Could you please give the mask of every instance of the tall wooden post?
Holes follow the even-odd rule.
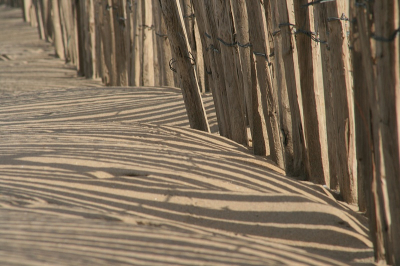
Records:
[[[358,200],[360,211],[366,211],[369,219],[371,240],[374,246],[375,259],[378,261],[384,260],[385,253],[384,251],[382,231],[378,229],[377,218],[380,208],[376,208],[375,205],[373,190],[373,181],[376,176],[374,173],[374,165],[373,161],[374,155],[374,145],[372,127],[372,107],[369,102],[376,102],[369,100],[375,97],[371,95],[375,81],[375,74],[373,60],[371,52],[370,40],[372,27],[372,21],[367,11],[372,9],[369,2],[365,8],[361,8],[354,2],[350,2],[351,11],[350,13],[355,19],[352,24],[352,33],[351,31],[352,40],[351,44],[352,50],[352,64],[354,87],[354,93],[355,119],[357,160],[358,194]]]
[[[31,21],[30,14],[30,9],[32,4],[32,0],[23,0],[23,9],[24,21],[29,23]]]
[[[60,21],[61,23],[63,40],[65,52],[65,62],[71,62],[76,65],[77,61],[77,57],[75,31],[74,25],[73,4],[70,2],[59,0],[58,1],[60,12]]]
[[[221,69],[217,63],[220,62],[219,51],[213,44],[208,43],[213,41],[208,37],[210,32],[211,32],[206,13],[205,7],[198,1],[192,1],[199,31],[201,38],[206,66],[206,72],[209,77],[210,82],[214,83],[211,87],[217,118],[220,135],[230,138],[230,123],[228,111],[228,103],[226,95],[224,76]]]
[[[102,17],[104,13],[101,14],[102,10],[102,0],[93,0],[94,18],[94,22],[93,29],[95,32],[95,44],[96,42],[95,51],[96,64],[95,66],[97,75],[95,76],[102,78],[103,81],[104,65],[105,67],[103,52],[103,48],[101,38],[102,26],[102,22],[99,20],[102,20]]]
[[[168,32],[168,35],[172,49],[176,62],[175,64],[176,70],[181,80],[181,88],[191,128],[192,128],[208,132],[210,131],[204,107],[202,101],[195,71],[192,65],[192,61],[188,50],[189,46],[186,38],[185,37],[183,25],[178,9],[176,1],[166,0],[159,0],[161,9]]]
[[[106,69],[104,79],[106,85],[113,86],[117,86],[117,75],[116,58],[115,43],[114,24],[115,20],[114,19],[114,13],[112,7],[112,0],[107,0],[102,2],[102,19],[103,23],[102,27],[101,38],[102,42],[105,66]]]
[[[152,1],[148,0],[142,0],[142,7],[141,11],[142,17],[142,23],[138,26],[142,28],[142,34],[143,50],[141,54],[142,58],[142,77],[144,86],[154,86],[154,64],[153,41],[153,34],[154,26],[153,28],[152,7]]]
[[[297,99],[297,86],[299,86],[298,78],[295,73],[295,69],[293,51],[294,46],[286,1],[274,0],[270,0],[271,12],[271,29],[270,34],[274,35],[274,42],[275,72],[278,86],[280,89],[278,100],[279,99],[282,139],[285,161],[285,166],[286,174],[290,176],[308,176],[307,170],[308,162],[305,147],[305,143],[298,100]]]
[[[374,125],[377,129],[375,152],[375,160],[377,180],[381,190],[382,194],[379,200],[384,203],[385,222],[384,232],[386,240],[386,263],[396,265],[400,264],[400,172],[399,141],[398,137],[399,125],[397,124],[396,109],[397,97],[399,97],[400,88],[399,67],[399,38],[398,34],[399,28],[399,2],[392,0],[383,0],[381,1],[375,1],[374,9],[375,27],[375,33],[374,38],[376,50],[375,58],[376,68],[376,85],[374,93],[377,95],[377,112],[374,117]]]
[[[158,3],[154,0],[152,0],[152,6],[151,4],[152,10],[152,15],[151,13],[152,21],[152,28],[151,35],[152,33],[152,38],[153,64],[154,82],[154,86],[161,86],[161,75],[160,66],[161,68],[160,61],[161,63],[160,58],[158,47],[156,31],[157,18],[156,17],[159,13]]]
[[[143,0],[136,0],[134,8],[134,17],[131,23],[131,30],[134,37],[132,51],[131,73],[132,77],[132,85],[137,86],[143,86],[143,59],[142,55],[143,51],[143,27],[141,27],[142,23],[142,5]]]
[[[39,0],[33,0],[33,3],[35,7],[37,23],[38,32],[40,39],[44,40],[45,38],[44,26],[42,12],[41,1]]]
[[[169,67],[169,62],[172,58],[171,49],[167,35],[167,30],[161,13],[159,4],[158,0],[154,0],[153,4],[155,9],[154,15],[155,33],[155,41],[157,45],[159,66],[160,66],[160,85],[165,86],[174,86],[174,80],[173,73]]]
[[[238,58],[237,47],[230,45],[234,42],[233,35],[234,31],[230,5],[230,1],[219,0],[213,1],[206,0],[204,2],[210,13],[214,15],[216,25],[218,25],[214,31],[213,37],[217,42],[221,42],[220,49],[225,79],[225,84],[229,106],[229,117],[231,120],[231,134],[232,140],[244,145],[247,145],[247,135],[243,104],[244,104],[244,99],[242,83],[241,79],[238,78]]]
[[[284,168],[284,162],[282,145],[279,126],[279,118],[278,105],[274,96],[274,91],[271,72],[268,64],[272,64],[269,58],[269,51],[267,48],[267,42],[266,37],[267,29],[262,14],[262,7],[260,3],[253,1],[247,1],[247,6],[248,14],[249,20],[250,36],[250,40],[252,44],[251,51],[255,56],[255,69],[257,73],[258,85],[259,85],[253,96],[254,101],[252,105],[260,105],[259,110],[261,116],[265,119],[266,127],[268,134],[268,141],[270,149],[270,153],[272,160],[276,162],[278,166]],[[264,140],[260,135],[265,133],[259,132],[263,129],[258,127],[258,130],[254,129],[254,134],[258,133],[263,142]]]
[[[320,25],[319,31],[321,40],[326,40],[327,44],[321,47],[324,81],[326,113],[327,118],[326,121],[328,136],[328,147],[331,178],[331,188],[336,189],[336,181],[346,202],[353,203],[357,202],[357,193],[356,182],[353,170],[353,158],[350,156],[353,151],[352,139],[353,119],[348,101],[351,88],[351,84],[349,75],[348,56],[348,49],[345,35],[347,31],[343,28],[342,22],[339,18],[343,16],[338,11],[338,2],[329,2],[315,6],[316,23]]]
[[[299,33],[296,37],[296,43],[298,51],[298,58],[300,74],[300,82],[304,120],[304,132],[307,148],[308,157],[311,165],[309,180],[315,183],[324,184],[329,184],[329,178],[325,179],[322,158],[321,141],[319,129],[318,110],[316,96],[315,80],[317,75],[317,69],[313,69],[313,57],[312,44],[313,40],[308,35]],[[296,22],[296,28],[306,32],[311,32],[311,23],[309,15],[311,13],[303,5],[307,4],[309,0],[301,0],[299,1],[294,1],[294,6]]]
[[[126,13],[126,0],[113,0],[112,3],[114,25],[115,39],[115,54],[116,58],[117,78],[117,86],[128,86],[128,71],[127,66],[128,58],[127,49],[128,49],[126,41],[128,37],[127,36],[128,32],[127,31],[126,20],[127,22]]]
[[[246,0],[241,0],[235,1],[231,0],[231,4],[233,15],[234,23],[234,27],[236,31],[236,41],[238,42],[240,61],[241,70],[242,74],[242,82],[246,109],[250,130],[253,136],[253,125],[252,102],[252,95],[251,90],[252,86],[251,71],[251,67],[250,63],[251,61],[249,29],[249,23],[246,5]],[[252,140],[254,148],[255,145],[254,135]]]
[[[204,75],[203,62],[198,54],[197,50],[198,44],[196,43],[195,28],[196,27],[195,23],[196,19],[193,10],[192,4],[192,0],[180,0],[181,5],[184,19],[186,32],[189,44],[191,48],[191,52],[193,56],[196,60],[196,73],[198,77],[199,85],[201,91],[204,91]]]
[[[60,19],[60,11],[58,3],[58,0],[51,0],[52,4],[51,3],[52,13],[52,19],[53,33],[55,50],[56,56],[60,58],[61,59],[65,59],[65,54],[61,28]]]

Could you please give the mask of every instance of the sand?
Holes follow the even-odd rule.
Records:
[[[0,265],[289,265],[364,265],[373,263],[373,252],[366,218],[353,206],[337,201],[321,186],[285,177],[282,171],[265,158],[252,155],[250,149],[217,135],[193,130],[189,128],[181,93],[178,88],[134,87],[104,87],[99,80],[89,80],[77,76],[75,68],[54,57],[53,46],[39,39],[36,29],[23,22],[20,10],[0,7]],[[217,130],[211,95],[203,95],[213,133]]]

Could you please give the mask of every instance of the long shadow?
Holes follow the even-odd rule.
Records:
[[[0,188],[11,195],[23,195],[44,200],[39,206],[21,203],[11,208],[31,210],[60,215],[79,216],[86,219],[101,219],[111,222],[120,220],[125,222],[126,216],[154,221],[163,224],[185,228],[194,226],[208,232],[221,231],[233,233],[249,239],[256,239],[263,244],[274,243],[305,250],[313,257],[318,255],[324,258],[346,260],[365,259],[371,256],[370,244],[363,225],[354,213],[346,212],[331,203],[329,197],[304,184],[257,165],[259,159],[248,153],[246,149],[217,136],[207,145],[198,145],[195,140],[198,133],[189,129],[167,130],[171,127],[137,124],[123,125],[93,122],[82,124],[67,119],[62,122],[9,125],[1,127],[5,141],[0,146],[2,151]],[[175,134],[183,130],[191,138],[185,138],[183,134]],[[203,135],[199,143],[207,141]],[[142,223],[135,220],[136,226]],[[179,141],[187,145],[178,145]]]
[[[0,90],[0,263],[6,265],[40,265],[44,263],[58,265],[92,265],[339,265],[368,263],[373,255],[365,219],[324,192],[321,187],[285,177],[275,165],[266,159],[252,155],[247,148],[217,135],[193,130],[189,128],[180,90],[173,88],[134,88],[106,87],[59,88],[40,82],[44,88],[21,91]],[[211,95],[204,95],[204,104],[214,133],[218,130]],[[15,21],[17,11],[0,6],[0,22]],[[69,80],[64,77],[54,77],[48,83]],[[56,60],[48,55],[48,48],[42,47],[49,61]],[[52,74],[61,75],[61,68],[55,68]],[[27,72],[41,71],[24,67]],[[15,27],[26,27],[17,23]]]

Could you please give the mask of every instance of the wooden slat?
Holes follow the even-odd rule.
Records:
[[[51,0],[52,5],[51,6],[52,10],[51,15],[52,13],[52,22],[51,24],[53,27],[54,44],[56,56],[60,58],[61,59],[65,59],[65,55],[64,46],[61,28],[60,19],[60,11],[58,3],[58,0]]]
[[[206,115],[200,94],[196,75],[190,59],[189,48],[188,42],[185,38],[183,24],[178,10],[178,6],[175,1],[165,0],[160,0],[161,9],[168,32],[168,36],[176,62],[175,65],[176,70],[180,78],[182,92],[191,128],[192,128],[208,132],[210,131]]]
[[[307,34],[296,34],[296,42],[298,53],[298,67],[300,74],[300,84],[304,123],[304,132],[307,149],[307,155],[312,165],[310,168],[309,180],[315,183],[324,184],[329,184],[329,178],[325,177],[322,159],[322,154],[321,141],[319,129],[318,110],[316,95],[317,88],[314,86],[318,69],[314,69],[313,61],[312,40]],[[308,0],[303,0],[299,1],[294,1],[294,6],[296,22],[296,30],[301,30],[307,32],[311,32],[311,23],[308,9],[303,7],[303,5],[308,3]]]
[[[226,93],[224,75],[221,66],[222,64],[219,51],[217,47],[220,44],[216,43],[214,46],[214,41],[208,37],[212,33],[211,27],[215,22],[212,15],[206,11],[205,6],[197,1],[192,1],[193,5],[197,21],[198,21],[199,32],[202,40],[203,49],[205,52],[206,72],[207,70],[210,81],[214,84],[211,86],[217,116],[220,136],[221,135],[229,138],[231,135],[229,114],[228,111],[228,102]]]
[[[270,0],[271,12],[271,29],[270,34],[274,35],[275,72],[280,95],[279,96],[280,122],[285,161],[285,166],[286,174],[290,176],[301,176],[305,177],[307,174],[306,169],[308,164],[307,159],[299,106],[297,95],[298,78],[295,74],[295,65],[293,55],[293,44],[291,28],[289,22],[288,8],[286,1]]]
[[[236,61],[238,57],[234,50],[236,48],[220,44],[222,40],[227,43],[233,43],[233,33],[230,3],[227,1],[210,1],[208,0],[204,2],[208,14],[214,16],[215,22],[210,25],[211,35],[217,50],[220,52],[221,63],[220,68],[224,74],[225,86],[228,103],[228,108],[230,123],[231,135],[231,139],[243,145],[247,145],[247,136],[246,127],[242,105],[244,101],[244,98],[240,98],[239,89],[239,80],[236,73],[237,72]]]

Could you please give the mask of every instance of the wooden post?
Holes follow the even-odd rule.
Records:
[[[156,17],[159,13],[158,3],[156,0],[152,0],[152,15],[151,13],[152,19],[152,32],[151,30],[152,36],[152,45],[153,45],[152,49],[153,53],[154,79],[154,86],[161,86],[161,75],[160,66],[161,68],[160,61],[161,63],[160,58],[158,47],[156,31],[157,19]]]
[[[355,19],[352,24],[352,30],[351,34],[352,40],[351,44],[352,50],[352,64],[354,87],[354,94],[358,97],[354,97],[355,115],[356,142],[358,189],[358,202],[360,211],[366,211],[369,219],[371,240],[374,246],[375,259],[379,261],[383,260],[385,255],[383,243],[379,240],[383,239],[382,230],[377,230],[377,212],[380,210],[375,208],[374,194],[372,193],[373,187],[373,181],[376,176],[374,173],[373,152],[374,148],[373,133],[371,130],[373,127],[371,119],[372,110],[370,104],[370,99],[373,98],[372,92],[375,81],[375,74],[370,42],[372,22],[367,10],[371,8],[369,2],[365,8],[357,6],[355,2],[351,2],[351,14]]]
[[[99,74],[104,84],[107,85],[109,84],[109,72],[105,57],[104,56],[105,53],[104,48],[103,36],[104,32],[104,18],[106,14],[105,9],[105,2],[101,0],[96,0],[95,3],[95,10],[96,14],[95,18],[96,28],[96,41],[98,45],[100,48],[97,55],[98,61],[101,66],[99,72],[100,70]]]
[[[174,65],[181,80],[181,88],[191,128],[192,128],[208,132],[210,131],[206,115],[200,94],[196,74],[192,65],[188,48],[189,46],[185,38],[183,24],[178,9],[176,1],[166,0],[159,0],[161,9],[168,32],[168,35],[172,49],[176,62]]]
[[[208,92],[210,91],[210,87],[209,89],[207,82],[206,84],[206,74],[205,70],[204,53],[201,39],[198,27],[198,23],[196,18],[194,18],[194,24],[195,22],[194,29],[195,38],[196,46],[196,54],[197,52],[196,59],[197,63],[196,65],[196,69],[198,74],[199,84],[203,93]],[[194,16],[194,9],[193,11],[192,10]]]
[[[400,166],[398,133],[399,127],[397,123],[396,108],[397,97],[399,97],[400,88],[399,75],[400,71],[399,66],[399,38],[398,34],[399,20],[399,4],[392,0],[375,1],[374,9],[375,27],[374,41],[376,49],[375,53],[376,73],[376,85],[374,93],[377,97],[377,112],[374,116],[374,124],[377,128],[378,134],[373,136],[376,138],[375,155],[375,160],[377,180],[381,190],[379,201],[384,204],[384,209],[385,219],[382,219],[385,231],[386,260],[388,264],[396,265],[400,264]]]
[[[127,43],[128,35],[126,21],[127,23],[126,12],[126,0],[112,0],[112,6],[114,17],[115,46],[115,50],[117,74],[117,86],[128,86],[128,68],[127,64],[128,60],[128,50]]]
[[[41,1],[39,0],[33,0],[33,3],[35,7],[37,22],[37,26],[40,39],[45,40],[45,36],[43,19],[42,12]]]
[[[65,60],[67,62],[72,62],[74,65],[76,62],[76,58],[74,58],[76,55],[75,44],[75,36],[74,32],[73,21],[72,4],[69,2],[58,0],[59,11],[60,15],[60,23],[62,31],[62,38],[64,46]]]
[[[152,7],[152,1],[148,0],[143,0],[142,5],[142,24],[138,26],[142,27],[143,49],[141,55],[143,59],[142,72],[143,86],[154,86],[154,65],[153,42],[153,34],[154,26],[153,28]]]
[[[202,92],[204,92],[204,68],[202,67],[204,63],[201,59],[202,55],[198,54],[197,48],[200,43],[197,43],[195,33],[196,21],[192,4],[192,0],[180,0],[181,5],[184,19],[186,32],[192,55],[196,59],[196,63],[195,68],[199,83],[199,86]]]
[[[112,6],[112,0],[107,0],[102,2],[103,16],[103,24],[101,37],[102,39],[104,57],[107,70],[106,73],[108,74],[104,77],[105,81],[105,84],[109,86],[117,86],[117,75],[116,58],[115,43],[114,24],[115,20],[114,19],[114,14]]]
[[[30,13],[30,9],[32,4],[32,0],[23,0],[23,15],[24,21],[29,23],[31,20]]]
[[[325,100],[327,120],[326,120],[328,136],[330,168],[331,174],[331,188],[335,189],[336,185],[332,182],[338,182],[342,196],[346,202],[353,203],[357,202],[357,193],[356,182],[353,171],[353,159],[349,156],[352,152],[352,126],[353,120],[348,102],[350,86],[347,43],[345,43],[347,31],[343,29],[342,20],[338,19],[343,16],[338,11],[338,2],[328,2],[315,6],[315,12],[317,19],[316,23],[320,25],[319,31],[321,39],[326,41],[327,45],[321,46],[324,74]]]
[[[154,40],[157,46],[157,54],[159,66],[159,77],[161,86],[174,86],[174,80],[173,71],[169,67],[169,62],[172,58],[171,49],[168,38],[167,31],[160,9],[158,0],[153,0],[153,6],[154,10],[153,14],[155,39]]]
[[[51,0],[52,16],[52,21],[51,25],[53,26],[53,36],[54,40],[55,52],[56,56],[60,58],[61,59],[65,59],[64,43],[63,42],[61,27],[60,22],[60,10],[58,4],[58,0]]]
[[[206,36],[210,35],[206,32],[211,32],[209,24],[207,21],[206,12],[204,6],[198,1],[192,1],[194,10],[203,48],[206,67],[206,71],[208,78],[213,84],[211,87],[215,107],[219,130],[220,135],[227,137],[231,136],[230,135],[230,123],[228,113],[228,103],[226,95],[225,84],[224,77],[221,69],[217,67],[218,62],[220,62],[219,57],[219,52],[211,43],[209,46],[207,41],[212,41]]]
[[[86,34],[88,38],[86,40],[86,48],[88,51],[86,55],[87,55],[87,60],[88,64],[87,66],[89,71],[88,72],[87,78],[97,78],[99,74],[98,75],[97,69],[97,65],[96,48],[97,50],[96,36],[94,12],[94,1],[96,0],[90,0],[88,1],[84,1],[86,2],[86,6],[87,18],[85,25],[86,29]]]
[[[130,86],[139,86],[142,84],[141,75],[142,72],[141,55],[142,31],[140,26],[142,21],[141,16],[142,12],[141,11],[142,0],[134,1],[132,6],[133,10],[131,14],[130,27],[131,33],[132,51],[130,61],[131,59],[130,68]]]
[[[174,80],[173,73],[170,69],[168,64],[172,57],[166,27],[162,17],[158,0],[153,0],[153,9],[154,31],[154,41],[156,45],[157,49],[157,54],[159,69],[159,82],[161,86],[174,86]]]
[[[253,134],[253,125],[252,102],[252,95],[251,90],[252,86],[251,71],[251,64],[250,66],[251,58],[250,44],[249,29],[249,23],[246,5],[246,0],[239,0],[235,1],[231,0],[231,4],[233,15],[234,23],[234,27],[236,31],[236,41],[238,42],[239,50],[240,61],[242,76],[242,80],[245,103],[248,119],[250,130],[252,134],[252,138],[253,146],[259,146],[259,144],[255,144],[255,140]],[[246,45],[250,45],[246,47],[241,47]]]
[[[329,184],[329,178],[325,177],[322,156],[321,141],[319,129],[318,110],[316,95],[317,88],[314,87],[317,76],[318,69],[313,69],[313,55],[312,44],[313,40],[306,34],[296,34],[296,43],[298,51],[298,58],[300,74],[300,83],[304,120],[304,131],[307,149],[307,154],[311,164],[310,171],[309,180],[315,183],[324,184]],[[294,6],[296,22],[296,29],[306,32],[311,32],[311,23],[309,15],[309,10],[302,5],[308,4],[308,0],[298,0],[294,2]]]
[[[99,21],[103,18],[100,16],[104,15],[100,13],[102,9],[102,0],[93,0],[93,6],[94,22],[93,29],[95,33],[95,58],[96,58],[95,62],[96,76],[102,78],[103,81],[104,66],[105,66],[103,54],[103,49],[101,39],[101,31],[102,31],[101,27],[102,23]]]
[[[33,2],[35,0],[31,0],[32,2],[32,3],[29,10],[30,14],[29,17],[30,15],[30,23],[31,27],[37,27],[38,25],[36,14],[36,10],[35,6]]]
[[[214,4],[216,2],[207,0],[203,2],[205,9],[206,19],[208,23],[209,32],[207,33],[209,37],[211,37],[212,42],[208,48],[215,52],[212,54],[215,56],[216,68],[212,70],[213,74],[217,70],[216,75],[221,75],[220,79],[223,78],[224,84],[220,84],[222,89],[223,101],[226,96],[226,102],[224,105],[225,116],[229,122],[229,133],[228,137],[237,142],[243,144],[247,144],[247,134],[245,126],[245,122],[240,103],[238,98],[236,86],[234,75],[231,74],[236,72],[236,68],[231,65],[224,67],[224,62],[227,62],[232,59],[233,53],[228,49],[232,47],[222,46],[218,39],[224,40],[225,37],[227,43],[232,37],[232,31],[226,32],[221,36],[219,34],[222,29],[216,26],[217,21]],[[231,23],[226,20],[227,18],[224,14],[220,14],[224,16],[224,23]],[[231,72],[225,68],[231,68]],[[218,20],[222,20],[222,18],[218,18]],[[231,54],[231,58],[229,58],[229,54]],[[226,25],[222,26],[220,27],[226,27]]]
[[[50,16],[51,12],[51,9],[49,8],[50,0],[37,0],[40,1],[41,11],[42,18],[44,31],[45,36],[45,40],[51,42],[52,40],[52,30],[51,21],[49,21]]]
[[[230,2],[231,1],[219,0],[213,1],[213,6],[211,6],[211,2],[207,0],[204,2],[209,11],[210,12],[215,11],[212,13],[215,17],[215,22],[218,26],[214,32],[213,36],[217,42],[220,42],[220,49],[224,72],[227,95],[229,106],[229,116],[231,120],[231,134],[232,140],[244,145],[247,145],[247,134],[245,117],[243,105],[244,105],[244,96],[243,92],[242,81],[239,77],[238,68],[240,68],[239,58],[236,46],[228,45],[234,43],[233,33],[234,33]]]
[[[253,98],[254,112],[258,112],[257,116],[262,117],[262,120],[265,120],[266,128],[267,132],[263,132],[262,126],[260,122],[264,122],[264,121],[254,121],[254,132],[253,132],[255,144],[253,144],[255,152],[257,147],[256,144],[258,138],[259,146],[263,142],[268,141],[271,159],[276,162],[279,167],[284,168],[284,162],[282,144],[280,134],[279,123],[278,106],[274,96],[272,79],[269,64],[269,52],[267,48],[267,43],[266,36],[267,30],[262,13],[262,7],[260,3],[253,1],[247,1],[247,8],[249,20],[250,38],[251,45],[250,50],[254,57],[254,66],[258,83],[258,86],[253,86]],[[262,153],[260,152],[256,154],[262,155]]]
[[[308,162],[306,154],[305,143],[297,94],[298,78],[295,74],[295,69],[293,53],[293,44],[291,28],[289,20],[288,10],[286,1],[274,0],[270,0],[271,12],[271,27],[270,34],[274,35],[274,51],[275,63],[274,67],[278,86],[280,88],[279,101],[280,112],[282,141],[284,150],[285,164],[285,170],[287,175],[292,176],[296,176],[307,177],[307,170]]]
[[[84,16],[85,13],[83,8],[82,7],[82,0],[75,0],[76,16],[77,39],[78,41],[78,51],[79,65],[78,69],[81,76],[85,76],[85,53],[84,32],[84,28],[83,24]]]

